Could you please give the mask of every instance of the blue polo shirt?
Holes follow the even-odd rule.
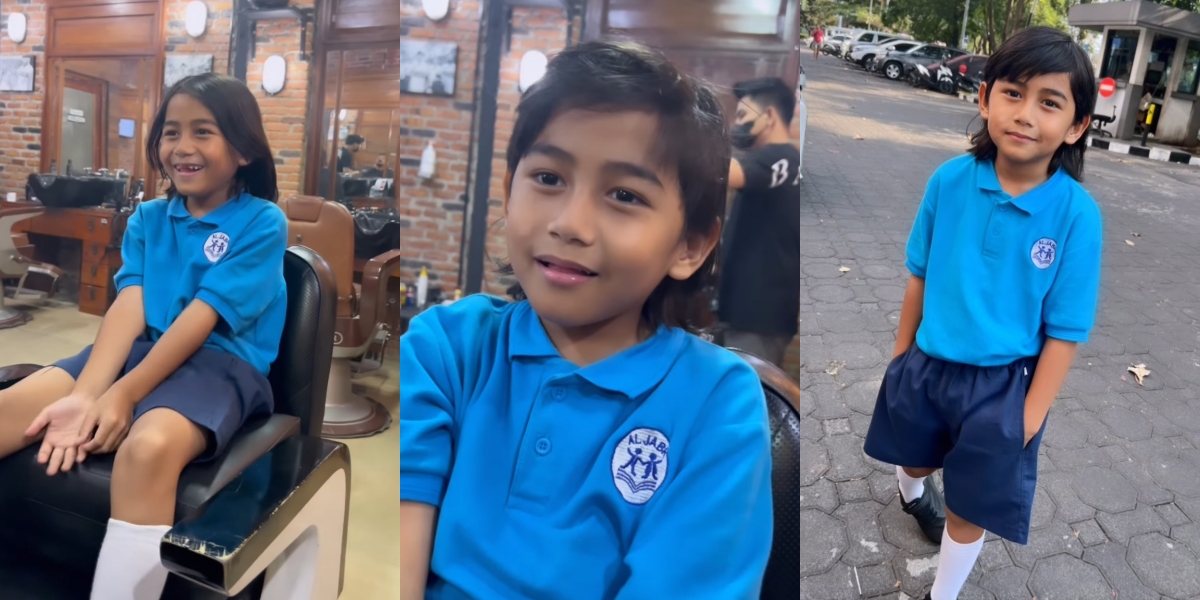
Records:
[[[753,369],[731,353],[678,329],[663,327],[646,342],[582,369],[560,357],[528,302],[511,303],[485,296],[471,296],[446,307],[436,307],[415,318],[401,340],[400,499],[440,506],[426,598],[440,600],[514,598],[578,600],[666,598],[729,600],[757,598],[772,543],[772,512],[769,426],[761,383]]]
[[[182,197],[142,202],[128,220],[122,244],[123,265],[114,278],[118,291],[133,285],[142,286],[147,335],[153,340],[158,339],[193,300],[199,299],[213,308],[222,319],[203,346],[234,354],[266,375],[277,354],[286,314],[286,288],[283,275],[283,258],[287,243],[287,222],[284,213],[272,202],[242,193],[198,220],[188,212]]]
[[[1085,342],[1093,325],[1100,280],[1102,227],[1100,211],[1093,199],[1077,182],[1061,169],[1039,186],[1014,199],[1000,187],[993,162],[966,155],[945,163],[931,177],[907,245],[907,266],[913,275],[925,279],[923,315],[915,340],[920,350],[935,358],[978,366],[997,366],[1040,354],[1046,336],[1070,342]]]

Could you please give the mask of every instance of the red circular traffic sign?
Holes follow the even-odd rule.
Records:
[[[1116,87],[1116,81],[1112,78],[1104,78],[1099,83],[1099,95],[1104,98],[1109,98],[1115,93]]]

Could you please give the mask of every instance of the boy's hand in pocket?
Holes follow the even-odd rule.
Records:
[[[1032,439],[1040,431],[1047,416],[1046,414],[1030,414],[1033,413],[1040,413],[1040,411],[1030,410],[1030,406],[1027,402],[1024,417],[1024,442],[1023,447],[1027,447]]]

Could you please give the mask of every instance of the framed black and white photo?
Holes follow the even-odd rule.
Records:
[[[400,44],[401,78],[401,91],[405,93],[450,96],[454,95],[457,66],[457,44],[447,42],[402,40]]]
[[[27,92],[34,92],[35,76],[35,56],[5,56],[0,58],[0,91]]]
[[[213,60],[213,55],[169,54],[164,57],[164,89],[169,88],[179,81],[189,76],[212,72]]]

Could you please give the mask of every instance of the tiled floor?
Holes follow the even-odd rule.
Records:
[[[370,438],[343,441],[350,447],[352,462],[352,484],[350,518],[344,589],[341,598],[348,600],[394,599],[398,593],[399,583],[397,528],[397,510],[399,487],[399,431],[394,425],[391,429]],[[101,322],[100,318],[80,313],[74,305],[50,302],[34,306],[13,304],[29,311],[34,320],[18,328],[0,330],[0,365],[23,363],[46,364],[75,353],[93,340]],[[364,388],[358,392],[378,399],[398,419],[399,402],[398,375],[394,367],[383,375],[367,376],[358,381]]]

